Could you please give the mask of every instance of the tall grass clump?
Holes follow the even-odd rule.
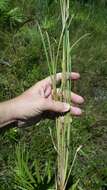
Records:
[[[33,162],[31,161],[29,153],[26,150],[26,146],[19,143],[16,147],[15,162],[15,166],[16,167],[12,168],[14,183],[14,189],[21,190],[44,190],[42,189],[48,190],[52,190],[54,182],[54,177],[51,170],[51,164],[49,160],[45,162],[44,174],[41,174],[40,167],[39,168],[40,164],[39,161],[35,159]]]
[[[70,43],[70,33],[69,29],[73,16],[70,16],[70,10],[69,12],[70,4],[69,0],[59,0],[60,3],[61,13],[62,28],[58,43],[57,44],[57,50],[55,51],[56,47],[51,42],[50,36],[48,34],[46,30],[45,35],[44,37],[44,35],[39,24],[38,25],[42,40],[46,57],[47,62],[52,82],[53,88],[53,99],[55,100],[59,100],[63,102],[67,102],[67,103],[71,104],[71,85],[70,74],[72,69],[71,65],[71,51],[72,49],[80,40],[86,36],[86,35],[83,36],[79,39],[71,46]],[[79,151],[80,147],[77,149],[75,154],[70,169],[69,166],[69,156],[70,136],[70,132],[72,119],[70,113],[71,112],[69,112],[64,115],[60,115],[60,116],[56,118],[56,139],[55,143],[52,136],[52,132],[51,135],[52,139],[55,149],[57,152],[57,164],[56,185],[56,190],[64,190],[66,189],[69,177],[70,177],[73,166],[76,159],[77,153]],[[62,75],[60,90],[57,90],[57,85],[56,81],[57,75],[57,69],[60,62],[60,66]],[[50,131],[51,132],[51,128]]]

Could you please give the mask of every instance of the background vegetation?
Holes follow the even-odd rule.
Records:
[[[81,118],[74,118],[73,122],[72,131],[73,135],[71,145],[71,149],[75,150],[81,143],[83,147],[78,156],[71,178],[71,182],[74,183],[79,179],[78,189],[89,190],[105,190],[107,186],[107,120],[107,54],[107,0],[72,0],[71,5],[71,14],[74,14],[74,18],[71,25],[71,43],[75,42],[79,37],[88,32],[90,36],[81,41],[74,49],[72,52],[72,58],[73,70],[81,72],[81,80],[73,84],[73,91],[78,92],[85,97],[84,113]],[[48,69],[46,65],[45,57],[38,29],[37,28],[37,20],[41,24],[42,30],[46,30],[57,40],[60,28],[58,5],[57,1],[43,0],[13,0],[0,0],[0,102],[9,99],[18,95],[36,82],[48,75]],[[51,121],[46,121],[29,128],[19,129],[1,130],[0,137],[0,190],[8,190],[21,189],[18,184],[22,184],[24,178],[32,186],[28,187],[28,186],[24,189],[37,189],[36,183],[38,185],[38,189],[48,189],[54,177],[55,171],[55,154],[49,133],[48,126],[51,125],[54,133],[54,123]],[[23,163],[28,166],[26,170],[23,166]],[[34,181],[33,181],[30,176],[34,176]],[[22,165],[19,167],[18,163],[22,163]],[[30,170],[31,175],[28,174]]]

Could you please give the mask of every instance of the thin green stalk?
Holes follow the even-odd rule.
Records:
[[[66,181],[65,186],[66,187],[68,180],[70,176],[72,170],[74,166],[77,156],[78,153],[82,147],[82,145],[80,145],[77,149],[75,153],[74,158],[72,162],[72,164],[69,171]]]
[[[51,69],[49,57],[46,45],[42,31],[40,25],[38,23],[38,26],[41,37],[44,49],[46,57],[49,70],[50,75],[52,75],[51,70],[53,69]]]
[[[83,35],[75,42],[74,42],[70,49],[70,53],[72,50],[81,40],[90,35],[90,33],[87,33]]]

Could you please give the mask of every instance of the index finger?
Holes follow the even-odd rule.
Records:
[[[72,80],[76,80],[80,78],[80,74],[76,72],[71,72],[73,73],[66,73],[66,76],[69,81],[69,79]],[[57,73],[55,77],[56,83],[60,82],[62,80],[63,74],[61,73]],[[44,78],[44,82],[49,83],[47,84],[52,85],[52,77],[54,77],[55,76],[51,76],[47,77],[45,80]],[[53,79],[54,79],[55,78],[53,78]]]

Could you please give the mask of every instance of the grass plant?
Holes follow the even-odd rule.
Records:
[[[20,190],[40,190],[44,189],[49,190],[53,190],[54,178],[53,174],[52,173],[50,165],[50,161],[46,162],[45,167],[44,173],[42,176],[41,174],[38,160],[35,159],[32,163],[29,156],[29,154],[25,149],[25,145],[21,145],[20,142],[16,147],[16,155],[14,171],[12,168],[12,170],[14,173],[14,188]]]
[[[57,142],[58,155],[57,159],[58,165],[57,182],[57,186],[56,184],[57,190],[65,190],[66,188],[67,180],[66,182],[67,176],[68,167],[69,149],[70,138],[71,118],[70,113],[68,113],[64,116],[62,116],[56,119],[56,124]],[[63,95],[64,96],[60,97],[60,101],[69,102],[70,104],[71,93],[70,95],[71,89],[71,81],[69,80],[67,80],[67,74],[71,73],[71,59],[70,48],[69,29],[69,25],[68,27],[69,19],[69,0],[60,0],[61,11],[62,21],[63,34],[62,41],[62,58],[61,62],[62,68],[62,76],[61,91]]]
[[[48,46],[46,45],[45,38],[43,34],[40,25],[39,27],[38,25],[41,36],[44,48],[48,66],[50,75],[52,80],[53,88],[53,99],[62,101],[67,102],[71,105],[71,80],[67,80],[70,78],[71,69],[71,51],[74,46],[78,43],[81,38],[72,46],[70,45],[70,41],[69,28],[73,17],[70,17],[69,13],[69,9],[70,5],[69,0],[60,0],[61,14],[62,25],[62,29],[57,48],[57,52],[55,52],[55,48],[51,45],[51,41],[49,36],[47,32],[45,32],[46,37]],[[65,114],[67,115],[63,115],[57,118],[56,119],[56,145],[52,138],[52,141],[57,152],[57,164],[56,185],[56,190],[65,190],[67,185],[68,180],[70,176],[72,168],[73,168],[76,157],[78,152],[80,148],[76,151],[73,162],[72,163],[71,167],[68,171],[69,159],[69,154],[70,136],[70,132],[72,119],[70,113]],[[61,72],[62,74],[61,86],[60,91],[60,98],[57,90],[56,77],[58,62],[60,62],[62,70]],[[52,137],[52,133],[51,132],[51,137]]]

